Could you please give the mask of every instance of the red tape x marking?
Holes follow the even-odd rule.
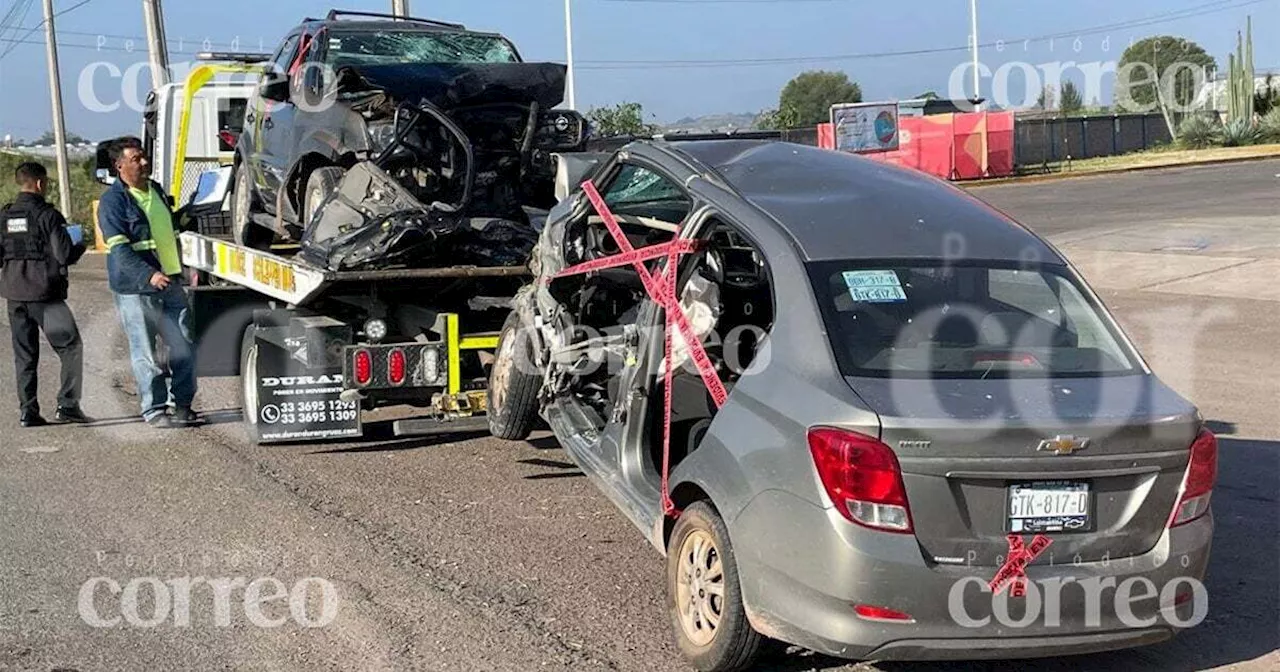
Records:
[[[1051,539],[1042,535],[1036,535],[1029,547],[1025,547],[1023,537],[1019,535],[1009,535],[1007,539],[1009,546],[1009,557],[989,585],[995,595],[1001,593],[1006,586],[1011,586],[1011,596],[1015,598],[1021,598],[1025,596],[1027,578],[1024,569],[1053,543]]]
[[[678,301],[677,264],[679,257],[697,251],[701,247],[698,241],[680,240],[678,231],[673,242],[638,249],[634,248],[592,181],[588,180],[582,186],[585,193],[612,236],[621,252],[616,255],[579,264],[556,274],[558,278],[629,265],[634,267],[651,300],[664,309],[666,320],[664,351],[665,387],[662,481],[662,506],[666,515],[675,516],[679,513],[670,497],[669,490],[672,397],[673,330],[679,330],[695,365],[717,408],[723,407],[729,394]],[[656,278],[643,263],[665,257],[666,263],[662,276]]]

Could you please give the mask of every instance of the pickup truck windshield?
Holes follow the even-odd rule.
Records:
[[[810,265],[810,275],[840,368],[846,376],[938,378],[1032,377],[1049,378],[1114,375],[1138,372],[1136,361],[1101,312],[1062,266],[1043,266],[1030,269],[982,265],[867,265],[861,262],[824,262]]]
[[[506,63],[519,61],[518,55],[509,42],[498,36],[473,33],[410,31],[378,31],[362,33],[335,33],[329,37],[327,61],[332,67],[371,65],[388,65],[410,63]]]

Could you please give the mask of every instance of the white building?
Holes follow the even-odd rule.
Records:
[[[1211,110],[1225,113],[1228,108],[1227,96],[1228,80],[1226,75],[1219,74],[1214,81],[1208,82],[1201,88],[1195,100],[1195,108],[1202,110]],[[1264,93],[1269,89],[1280,92],[1280,71],[1256,73],[1255,88],[1255,93]]]

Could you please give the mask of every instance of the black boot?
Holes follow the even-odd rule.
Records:
[[[84,414],[82,410],[78,407],[72,408],[59,408],[56,414],[56,420],[61,423],[72,424],[88,424],[94,421]]]
[[[49,425],[48,421],[43,418],[38,412],[24,412],[21,417],[21,426],[25,428],[30,428],[43,427]]]

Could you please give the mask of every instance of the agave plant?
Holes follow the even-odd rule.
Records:
[[[1233,119],[1223,126],[1222,133],[1222,146],[1227,147],[1237,147],[1257,144],[1261,139],[1262,131],[1250,121],[1245,119]]]
[[[1262,141],[1273,143],[1280,143],[1280,107],[1276,107],[1269,112],[1262,120],[1260,127]]]
[[[1221,144],[1222,138],[1222,129],[1220,125],[1202,115],[1190,116],[1183,121],[1179,128],[1178,135],[1178,142],[1184,149],[1204,149]]]

